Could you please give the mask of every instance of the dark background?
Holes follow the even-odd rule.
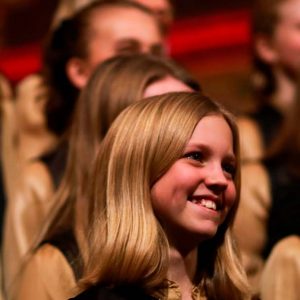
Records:
[[[2,44],[2,46],[12,46],[35,41],[41,38],[47,30],[49,26],[51,18],[59,0],[0,0],[0,33]],[[177,19],[181,19],[206,14],[214,14],[215,12],[222,11],[245,9],[249,8],[251,4],[251,0],[212,0],[208,1],[198,0],[173,0]]]
[[[252,105],[250,81],[251,69],[250,24],[251,0],[212,0],[208,1],[198,0],[173,0],[176,19],[171,35],[171,52],[174,58],[191,72],[200,82],[204,90],[211,96],[222,102],[235,111],[251,109]],[[40,59],[39,47],[49,27],[52,17],[57,6],[59,0],[0,0],[0,69],[15,84],[33,70],[34,71],[39,67]]]

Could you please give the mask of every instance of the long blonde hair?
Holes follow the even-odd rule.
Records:
[[[33,248],[38,247],[42,241],[49,240],[66,231],[75,231],[75,236],[80,248],[84,247],[86,226],[84,212],[87,201],[82,195],[82,190],[86,183],[90,167],[98,147],[116,116],[130,104],[143,98],[144,90],[152,83],[169,76],[173,77],[185,83],[196,91],[200,89],[198,83],[186,72],[172,61],[152,56],[148,54],[140,54],[138,55],[118,56],[107,60],[98,66],[86,86],[81,93],[76,107],[70,134],[67,166],[61,183],[53,201],[54,205],[39,238]],[[80,218],[79,223],[76,217]]]
[[[115,286],[127,284],[137,285],[149,291],[154,290],[165,282],[168,263],[168,241],[152,209],[150,192],[153,185],[171,166],[183,154],[184,148],[198,122],[207,115],[222,115],[232,130],[234,152],[238,160],[237,171],[234,180],[237,191],[237,201],[216,235],[211,241],[205,242],[199,253],[202,261],[205,256],[206,263],[198,266],[204,289],[209,299],[244,299],[248,292],[244,273],[238,258],[231,234],[232,224],[239,200],[240,183],[239,140],[236,126],[230,114],[216,103],[199,93],[188,93],[182,92],[162,95],[140,101],[123,111],[110,128],[99,150],[87,191],[89,202],[89,244],[85,255],[88,259],[85,265],[83,278],[81,282],[84,287],[96,284]]]

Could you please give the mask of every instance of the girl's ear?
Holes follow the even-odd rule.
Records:
[[[79,89],[82,89],[86,84],[89,78],[90,73],[90,69],[89,69],[86,61],[80,58],[74,57],[67,62],[66,67],[66,73],[70,81],[71,81],[73,85]]]
[[[255,38],[254,46],[257,54],[263,61],[269,64],[273,64],[277,61],[278,57],[278,54],[276,49],[273,44],[272,39],[268,36],[260,34],[258,34]]]

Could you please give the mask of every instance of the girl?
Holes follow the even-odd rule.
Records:
[[[244,272],[240,264],[231,232],[233,220],[238,205],[240,189],[238,132],[231,115],[217,104],[201,94],[181,92],[165,94],[137,102],[121,113],[111,127],[100,146],[85,197],[89,204],[87,212],[88,217],[89,238],[84,259],[84,273],[81,282],[82,286],[89,289],[73,299],[245,299],[249,299]]]

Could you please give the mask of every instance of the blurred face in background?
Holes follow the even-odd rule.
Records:
[[[274,67],[283,71],[291,76],[295,76],[300,71],[300,0],[286,0],[277,5],[277,14],[278,20],[274,27],[274,32],[270,37],[263,34],[258,36],[257,43],[258,53],[262,60]]]
[[[156,55],[163,55],[164,51],[163,44],[163,38],[157,22],[154,17],[135,8],[113,7],[96,11],[95,11],[91,20],[91,33],[90,42],[88,48],[88,55],[89,57],[87,62],[91,72],[98,63],[103,61],[106,59],[119,54],[126,54],[149,53]]]

